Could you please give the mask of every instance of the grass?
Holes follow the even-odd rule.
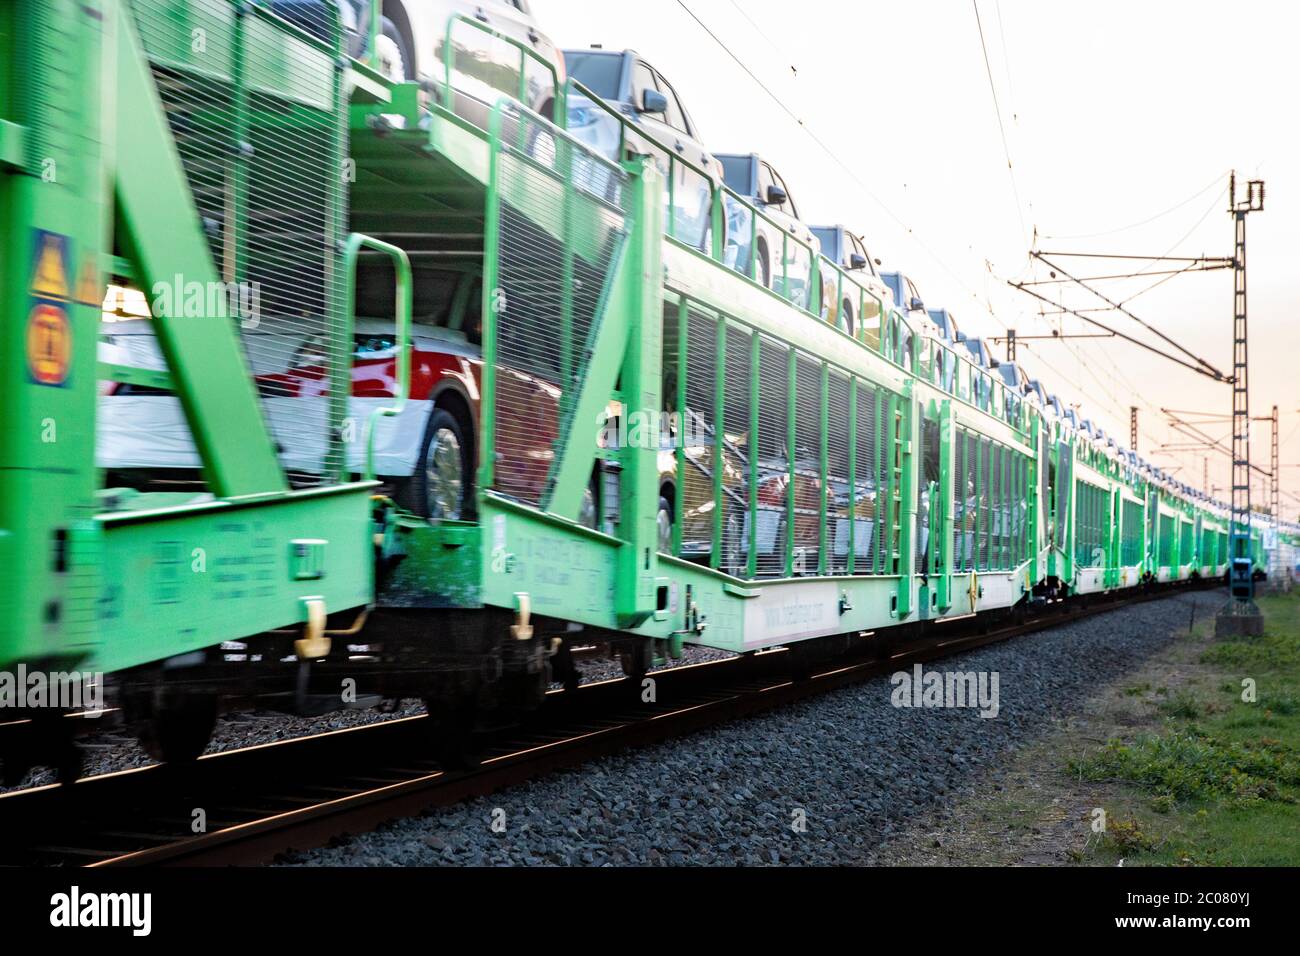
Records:
[[[1188,686],[1153,690],[1147,684],[1123,690],[1126,695],[1149,698],[1157,728],[1123,739],[1113,738],[1102,747],[1071,761],[1068,768],[1078,779],[1106,785],[1113,796],[1105,832],[1088,850],[1099,863],[1123,857],[1126,864],[1239,865],[1300,865],[1300,653],[1300,595],[1264,595],[1257,600],[1266,618],[1263,637],[1214,641],[1200,654]],[[1203,640],[1214,628],[1211,620],[1200,625]]]

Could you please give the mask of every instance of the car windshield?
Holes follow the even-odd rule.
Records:
[[[566,68],[569,76],[585,86],[602,99],[614,101],[618,100],[622,66],[622,54],[610,52],[565,52],[564,56]]]
[[[753,185],[751,179],[753,166],[750,156],[727,156],[718,158],[721,162],[723,169],[724,182],[730,189],[742,196],[750,196],[753,192]]]
[[[330,362],[330,345],[328,337],[323,335],[314,335],[303,341],[296,351],[290,367],[301,368],[328,366]],[[396,349],[396,334],[380,333],[359,333],[354,335],[353,357],[363,358],[386,355]]]

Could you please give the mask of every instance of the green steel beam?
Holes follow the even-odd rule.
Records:
[[[612,373],[621,374],[622,393],[649,413],[662,409],[661,391],[663,288],[661,183],[651,159],[644,157],[631,181],[632,228],[627,253],[613,292],[625,316],[626,344],[622,362],[610,361]],[[619,450],[622,467],[620,486],[620,528],[623,541],[618,554],[615,583],[615,608],[620,627],[635,627],[649,618],[657,608],[658,542],[657,526],[659,430],[654,428],[651,442],[627,443]],[[594,411],[585,426],[594,441]],[[600,368],[600,353],[592,354],[592,368]],[[584,448],[585,467],[589,472],[595,450],[589,459]],[[605,398],[614,387],[611,380]],[[592,405],[601,397],[593,394]],[[589,371],[588,378],[600,377]]]
[[[753,579],[757,573],[757,520],[759,471],[758,466],[758,447],[759,425],[761,336],[759,332],[753,331],[750,340],[749,417],[748,460],[747,544],[746,577]]]

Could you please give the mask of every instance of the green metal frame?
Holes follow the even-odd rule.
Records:
[[[6,133],[0,185],[0,232],[14,251],[0,267],[0,363],[0,570],[10,585],[0,604],[0,668],[16,660],[61,662],[109,672],[307,621],[309,601],[332,612],[364,607],[374,598],[370,482],[344,483],[292,492],[275,453],[236,331],[230,321],[197,321],[169,313],[154,315],[153,326],[167,366],[166,372],[104,367],[114,378],[173,389],[184,411],[213,497],[143,494],[132,510],[130,495],[100,496],[94,459],[97,407],[99,299],[108,267],[147,289],[180,275],[190,282],[220,282],[131,11],[155,0],[20,0],[0,7],[0,48],[22,38],[0,65],[0,112]],[[253,6],[231,3],[225,73],[207,79],[228,84],[237,117],[231,127],[231,243],[240,248],[239,204],[248,201],[240,145],[258,118],[248,106],[248,92],[278,70],[292,69],[298,50],[321,52],[323,46]],[[27,317],[35,301],[68,318],[66,374],[44,382],[26,373]],[[314,89],[302,75],[284,84],[286,102],[314,101],[315,107],[345,118],[333,58]],[[35,300],[28,289],[41,247],[57,248],[66,287]],[[262,40],[278,44],[280,58],[251,55],[242,37],[255,24]],[[59,84],[39,83],[40,64],[65,64]],[[32,421],[57,429],[57,439],[42,441]],[[191,70],[179,50],[167,67]],[[117,511],[99,513],[99,502],[117,500]],[[344,141],[336,136],[331,147],[340,163]],[[56,180],[42,178],[42,167],[58,169]]]

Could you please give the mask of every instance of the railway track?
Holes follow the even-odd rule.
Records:
[[[210,755],[190,765],[149,767],[87,778],[70,787],[50,786],[0,795],[0,864],[57,866],[225,865],[262,863],[288,850],[314,848],[342,835],[374,829],[385,821],[500,790],[542,774],[630,748],[660,742],[910,666],[1178,592],[1162,589],[1151,593],[1078,605],[1050,605],[1031,619],[992,626],[976,618],[952,623],[893,653],[837,664],[798,680],[789,679],[789,660],[779,651],[655,672],[655,703],[641,703],[638,687],[623,679],[588,685],[571,694],[555,693],[526,724],[488,736],[482,765],[467,771],[445,771],[429,753],[426,718],[419,716]]]

